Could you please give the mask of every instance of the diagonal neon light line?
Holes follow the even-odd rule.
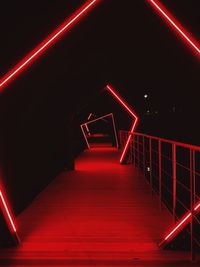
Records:
[[[107,88],[112,94],[122,105],[134,118],[138,118],[137,117],[131,109],[119,95],[120,94],[117,94],[115,89],[110,85],[105,86],[107,87]]]
[[[81,128],[85,139],[89,150],[90,148],[90,147],[89,143],[87,139],[87,137],[84,131],[83,127],[84,125],[89,133],[89,130],[88,125],[89,125],[97,121],[102,120],[107,117],[111,117],[112,120],[114,133],[117,147],[118,149],[119,145],[116,131],[115,121],[114,118],[113,113],[109,113],[109,114],[102,116],[92,120],[86,122],[80,125]],[[92,114],[91,112],[90,116]]]
[[[6,74],[0,81],[0,91],[2,90],[4,86],[8,84],[12,79],[16,78],[17,74],[18,74],[23,70],[31,63],[32,63],[34,59],[40,55],[62,35],[65,31],[69,29],[76,23],[77,23],[80,18],[85,14],[96,4],[101,0],[92,0],[88,1],[87,1],[85,5],[84,5],[68,19],[67,19],[65,23],[63,24],[47,37],[47,39],[40,44],[26,57],[21,61]]]
[[[85,125],[86,129],[87,129],[88,135],[90,135],[90,131],[89,130],[88,125]]]
[[[174,235],[179,232],[189,221],[191,217],[192,213],[190,212],[188,212],[175,227],[164,239],[165,241],[172,240],[170,239],[174,237],[172,236],[176,236]],[[194,206],[194,210],[195,212],[199,212],[200,210],[200,202],[198,203]]]
[[[157,0],[147,0],[159,13],[160,15],[166,19],[169,24],[173,27],[175,31],[177,31],[190,46],[199,54],[200,54],[200,44],[185,30],[183,26],[178,23],[174,17],[169,13],[166,8],[164,8],[162,4]]]
[[[123,163],[124,161],[124,159],[128,150],[129,145],[131,141],[132,134],[133,134],[136,127],[138,121],[138,117],[134,112],[122,98],[111,85],[107,85],[106,88],[117,100],[128,112],[133,118],[134,120],[134,122],[129,133],[128,138],[122,152],[120,159],[120,163]]]
[[[95,122],[103,119],[110,116],[111,118],[112,114],[113,113],[108,113],[110,114],[105,115],[90,121],[88,121],[82,124],[83,125],[88,125]]]
[[[14,232],[16,232],[16,228],[13,221],[9,210],[3,195],[2,191],[0,191],[0,198],[2,202],[5,212],[7,217]]]
[[[88,120],[90,120],[93,115],[94,114],[90,113],[87,119]]]

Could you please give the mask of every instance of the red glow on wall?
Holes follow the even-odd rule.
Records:
[[[127,141],[123,149],[120,159],[120,163],[123,163],[129,146],[133,132],[134,132],[138,121],[138,117],[134,112],[122,98],[117,92],[115,88],[114,89],[111,85],[107,85],[106,88],[112,95],[126,110],[132,116],[134,121],[130,131],[129,134]]]
[[[89,0],[78,10],[71,16],[59,27],[51,34],[41,43],[23,59],[6,74],[0,80],[0,91],[2,91],[5,86],[12,80],[16,78],[16,76],[26,69],[33,61],[41,55],[61,37],[65,32],[71,28],[85,15],[101,0]]]
[[[186,29],[181,25],[169,11],[161,4],[159,0],[147,0],[151,5],[166,21],[183,39],[189,46],[193,48],[193,50],[199,54],[200,54],[200,44],[192,37],[190,33],[188,33]]]
[[[9,224],[12,229],[12,232],[13,230],[16,234],[16,228],[13,220],[11,216],[11,214],[9,210],[8,206],[3,195],[2,191],[0,189],[0,196],[1,204],[4,216],[5,216],[6,220]]]
[[[185,215],[175,227],[171,230],[160,244],[160,246],[164,245],[165,242],[169,242],[171,240],[186,226],[190,221],[192,215],[191,212],[186,213]],[[198,202],[194,207],[194,211],[197,215],[198,212],[200,212],[200,202]]]

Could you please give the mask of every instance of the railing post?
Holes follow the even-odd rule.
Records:
[[[130,156],[130,162],[132,165],[133,161],[133,134],[131,137],[130,146],[129,144]]]
[[[173,217],[176,222],[176,190],[177,192],[176,186],[177,188],[176,181],[176,144],[173,143],[172,146],[172,177],[173,181],[172,179],[173,183]]]
[[[120,142],[119,146],[122,147],[122,131],[120,129],[119,134],[119,136],[120,140],[119,138]]]
[[[146,175],[145,176],[146,173],[146,159],[145,155],[146,157],[145,152],[145,138],[144,135],[142,140],[144,141],[142,141],[143,145],[143,172],[144,178]]]
[[[149,156],[150,170],[150,188],[153,195],[153,189],[152,174],[152,140],[153,139],[149,138]]]
[[[135,151],[134,149],[135,153],[134,152],[135,159],[135,167],[137,167],[137,135],[135,135],[134,144],[136,145],[134,147]]]
[[[159,202],[160,212],[162,209],[162,153],[161,140],[159,140],[158,143],[158,160],[159,176]]]
[[[195,198],[194,200],[195,191],[194,193],[195,187],[195,155],[195,151],[191,149],[190,150],[190,208],[191,214],[190,227],[190,231],[191,249],[191,261],[195,261],[195,250],[194,233],[194,208]]]
[[[136,136],[134,133],[133,140],[133,156],[134,160],[133,158],[134,162],[134,166],[136,167],[136,155],[135,144],[135,140]]]
[[[137,155],[138,161],[137,159],[138,164],[137,168],[138,166],[138,172],[140,169],[140,138],[138,134],[137,139]]]

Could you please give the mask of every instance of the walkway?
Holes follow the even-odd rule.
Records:
[[[160,251],[157,246],[163,235],[172,223],[171,215],[165,210],[159,213],[157,198],[151,195],[148,184],[138,174],[132,165],[122,165],[118,163],[119,154],[116,149],[109,147],[99,147],[83,153],[77,160],[75,172],[64,172],[55,179],[33,202],[18,218],[19,234],[22,240],[21,246],[17,249],[12,249],[1,251],[0,260],[0,266],[19,266],[62,266],[156,266],[164,266],[173,262],[175,267],[179,262],[181,267],[188,266],[179,261],[182,256],[175,252]]]

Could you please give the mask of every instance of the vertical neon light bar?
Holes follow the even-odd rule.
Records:
[[[107,85],[106,88],[123,107],[127,110],[129,114],[133,117],[134,121],[130,131],[129,134],[127,141],[123,149],[120,159],[120,163],[124,163],[125,155],[126,157],[127,152],[131,139],[133,133],[134,133],[136,126],[138,122],[138,117],[133,111],[122,98],[111,85]]]

